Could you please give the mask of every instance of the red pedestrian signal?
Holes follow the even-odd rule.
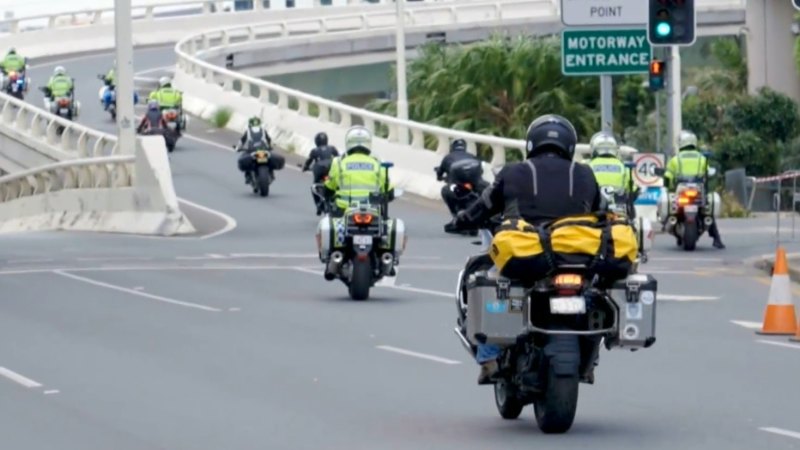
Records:
[[[651,91],[656,91],[664,89],[665,85],[665,81],[666,63],[663,61],[657,59],[653,59],[650,64],[649,77],[649,83]]]

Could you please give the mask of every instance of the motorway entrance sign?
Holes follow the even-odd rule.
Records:
[[[647,31],[643,29],[589,29],[585,30],[565,29],[562,33],[562,73],[567,76],[612,75],[648,73],[650,62],[652,58],[652,48],[647,39]]]

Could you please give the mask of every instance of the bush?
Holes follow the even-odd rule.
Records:
[[[230,108],[226,107],[222,107],[215,111],[212,117],[212,123],[218,128],[225,128],[229,122],[232,116],[233,112]]]
[[[746,210],[746,208],[740,204],[735,195],[730,192],[726,191],[721,193],[722,204],[721,217],[726,218],[745,218],[750,216],[750,212]]]

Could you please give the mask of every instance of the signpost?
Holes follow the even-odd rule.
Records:
[[[580,30],[567,29],[562,32],[562,73],[568,76],[611,75],[649,73],[652,56],[652,49],[647,39],[647,33],[645,29],[602,29]]]
[[[561,0],[561,15],[562,23],[569,27],[592,26],[613,26],[640,25],[644,26],[647,22],[648,4],[647,0]]]
[[[665,158],[663,154],[651,153],[639,153],[634,156],[635,167],[633,171],[633,177],[636,184],[642,187],[659,186],[662,184],[662,178],[655,174],[655,168],[665,168]]]

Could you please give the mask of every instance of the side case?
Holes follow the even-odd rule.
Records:
[[[478,272],[467,279],[467,337],[472,344],[485,343],[489,344],[508,345],[515,343],[518,336],[527,332],[527,326],[529,311],[529,299],[523,287],[510,283],[508,279],[502,278],[498,279],[492,278],[485,272]]]
[[[619,325],[617,338],[606,338],[606,344],[608,348],[632,349],[647,348],[654,344],[656,340],[655,334],[656,320],[657,288],[657,281],[653,276],[645,274],[633,274],[624,279],[616,282],[608,293],[618,307],[619,315],[618,319]]]

